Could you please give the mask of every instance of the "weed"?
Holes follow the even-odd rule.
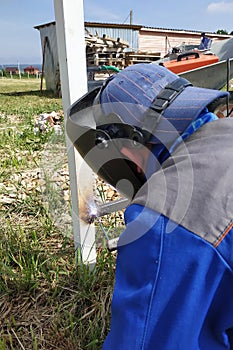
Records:
[[[102,248],[98,248],[96,265],[92,271],[88,266],[76,264],[73,240],[68,223],[70,217],[70,201],[64,198],[64,193],[68,187],[64,139],[55,134],[52,129],[45,133],[34,133],[35,120],[41,113],[62,110],[62,99],[55,98],[48,93],[39,91],[40,83],[37,79],[1,79],[0,85],[0,235],[0,350],[20,349],[35,350],[39,349],[94,350],[101,349],[102,343],[109,329],[110,307],[115,268],[115,255]],[[109,218],[104,221],[107,230],[118,225],[116,219]],[[99,188],[100,197],[105,200],[104,188]],[[63,181],[57,182],[58,176],[62,177]]]

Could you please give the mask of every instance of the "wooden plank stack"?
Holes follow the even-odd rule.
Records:
[[[133,65],[139,63],[150,63],[159,59],[160,59],[160,54],[159,52],[155,53],[141,52],[125,52],[125,62],[126,66]]]
[[[126,41],[120,38],[115,39],[104,34],[101,38],[98,34],[94,35],[85,29],[87,33],[85,37],[86,47],[86,53],[87,65],[88,67],[105,65],[110,66],[114,66],[120,69],[122,69],[130,65],[141,63],[150,63],[159,59],[160,59],[160,52],[153,53],[149,52],[141,52],[129,51],[129,43]]]
[[[87,66],[97,66],[106,65],[115,66],[121,69],[125,68],[125,56],[124,49],[129,47],[129,43],[119,38],[115,39],[105,35],[102,37],[91,35],[90,33],[85,37],[86,45],[86,52]]]

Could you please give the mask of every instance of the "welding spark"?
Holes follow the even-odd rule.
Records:
[[[108,242],[109,238],[100,219],[99,214],[98,208],[96,203],[92,201],[90,201],[87,203],[88,217],[88,221],[89,223],[93,223],[96,220],[98,223],[101,229],[101,230],[105,237]]]
[[[96,220],[98,216],[98,210],[97,206],[95,202],[88,202],[86,206],[87,208],[88,216],[87,214],[88,218],[88,222],[90,223],[92,223]]]
[[[97,217],[97,209],[96,205],[91,205],[89,208],[89,215],[95,217]]]

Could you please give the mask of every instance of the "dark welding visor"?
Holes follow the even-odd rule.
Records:
[[[132,126],[124,124],[116,114],[112,114],[101,118],[103,124],[96,123],[96,115],[101,114],[100,105],[93,105],[95,99],[101,88],[96,88],[82,97],[69,108],[67,117],[66,130],[71,141],[82,157],[98,176],[105,180],[109,184],[115,188],[126,197],[131,199],[139,189],[145,181],[145,176],[137,174],[136,165],[121,153],[120,150],[123,147],[142,147],[145,139],[141,131]]]
[[[159,143],[163,146],[168,147],[179,135],[171,119],[162,118],[162,115],[171,104],[184,90],[190,83],[186,80],[182,78],[178,78],[161,90],[143,116],[141,123],[141,128],[123,121],[119,115],[114,113],[104,114],[100,103],[99,96],[113,78],[111,76],[102,86],[94,89],[79,99],[69,108],[67,122],[66,126],[67,134],[77,150],[94,172],[128,198],[132,198],[146,180],[145,175],[138,174],[136,165],[129,159],[123,155],[120,151],[123,147],[127,148],[132,147],[146,147],[149,141],[153,143]],[[135,105],[123,103],[129,111],[135,109]],[[161,134],[160,128],[157,132],[158,125],[162,125],[166,132]],[[112,103],[109,103],[109,111],[113,107]],[[188,118],[185,125],[191,123]],[[177,118],[174,121],[175,124]]]

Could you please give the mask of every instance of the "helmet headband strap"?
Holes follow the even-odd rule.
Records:
[[[193,85],[189,81],[183,78],[177,78],[177,79],[165,86],[156,97],[153,101],[147,112],[144,117],[142,130],[148,131],[153,134],[156,129],[163,114],[166,109],[182,92],[185,88]]]

